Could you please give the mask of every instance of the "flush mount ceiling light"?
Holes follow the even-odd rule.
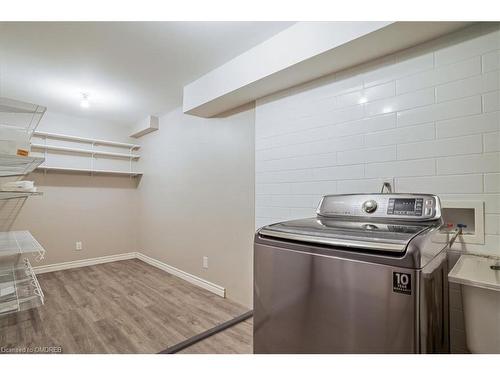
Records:
[[[89,99],[89,94],[87,93],[82,93],[82,98],[80,104],[81,107],[84,108],[89,108],[90,104]]]

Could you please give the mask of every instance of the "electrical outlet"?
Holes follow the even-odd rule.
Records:
[[[75,245],[75,250],[80,251],[83,249],[83,246],[81,241],[77,241]]]
[[[203,265],[202,263],[203,268],[208,269],[208,258],[207,256],[203,256]]]

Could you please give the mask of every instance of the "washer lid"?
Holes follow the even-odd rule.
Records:
[[[408,244],[412,238],[429,227],[429,224],[392,222],[375,222],[344,220],[318,217],[314,218],[295,220],[270,225],[263,228],[258,232],[260,236],[310,243],[374,251],[398,253],[404,253]]]

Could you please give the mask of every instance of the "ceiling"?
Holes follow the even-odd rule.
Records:
[[[292,22],[0,22],[0,96],[31,102],[46,106],[48,110],[78,116],[96,118],[129,125],[151,114],[162,114],[182,104],[182,87],[227,61],[292,25]],[[82,93],[89,93],[90,108],[80,108]]]

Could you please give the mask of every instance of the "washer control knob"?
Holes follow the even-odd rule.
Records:
[[[377,207],[377,202],[374,200],[368,200],[363,203],[362,208],[366,213],[372,213],[376,211]]]

